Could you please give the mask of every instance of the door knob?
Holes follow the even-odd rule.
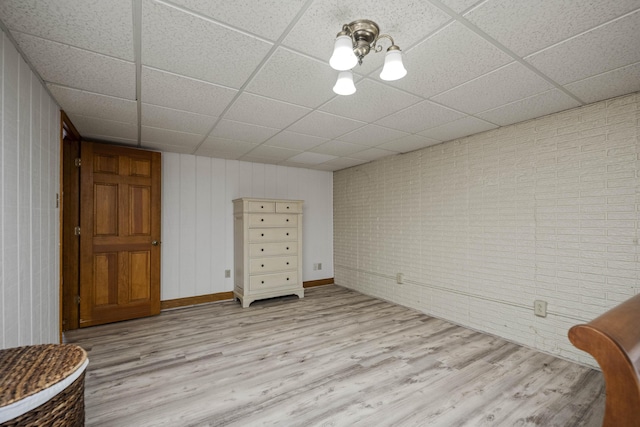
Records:
[[[156,240],[154,240],[150,243],[154,246],[158,246],[159,244],[160,243]]]

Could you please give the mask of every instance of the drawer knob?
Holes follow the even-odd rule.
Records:
[[[289,233],[287,231],[286,236],[289,236]]]
[[[261,248],[261,251],[264,252],[264,248]]]
[[[261,267],[264,267],[264,264],[262,264]]]
[[[262,238],[264,235],[264,233],[261,233]]]
[[[286,222],[289,222],[289,219],[287,217]]]
[[[264,284],[264,281],[261,281],[262,284]]]
[[[286,209],[290,209],[289,205],[288,207],[287,205]]]
[[[289,265],[291,263],[287,262],[286,261],[286,265]]]
[[[286,250],[289,250],[289,247],[286,247]]]
[[[288,276],[286,279],[288,282],[290,280]]]
[[[263,223],[264,219],[264,218],[262,218],[261,220]]]
[[[264,209],[264,206],[261,206],[261,209]]]

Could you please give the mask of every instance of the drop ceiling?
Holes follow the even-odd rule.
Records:
[[[1,0],[0,23],[84,137],[157,150],[333,171],[571,108],[640,90],[640,2],[636,0],[397,0],[393,1],[287,0],[224,1],[220,0]],[[362,18],[373,20],[401,46],[408,75],[402,80],[387,83],[378,78],[385,55],[371,53],[354,69],[357,94],[344,97],[331,92],[338,73],[328,66],[335,36],[343,24]]]

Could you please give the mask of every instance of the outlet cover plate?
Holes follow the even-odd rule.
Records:
[[[547,315],[547,302],[545,301],[539,300],[535,300],[534,303],[534,314],[539,317],[546,317]]]

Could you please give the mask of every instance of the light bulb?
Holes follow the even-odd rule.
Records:
[[[387,81],[392,81],[400,79],[406,75],[407,71],[404,67],[402,62],[402,58],[400,49],[396,46],[392,46],[386,51],[384,66],[380,76],[381,79]]]
[[[356,92],[356,88],[353,81],[353,75],[351,71],[341,71],[338,76],[337,81],[333,88],[334,92],[339,95],[350,95]]]
[[[334,51],[329,62],[332,68],[339,71],[344,71],[352,69],[358,62],[353,50],[352,38],[346,35],[341,35],[336,38],[335,42]]]

